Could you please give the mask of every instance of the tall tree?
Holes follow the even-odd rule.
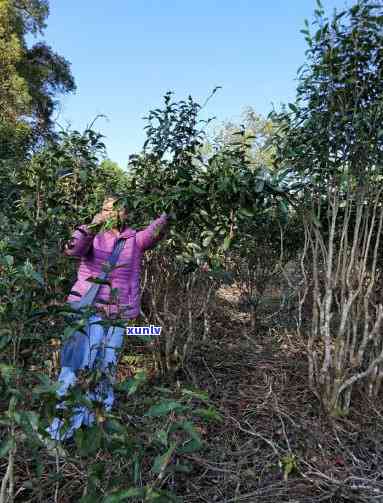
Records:
[[[41,35],[46,25],[46,19],[49,13],[49,8],[46,0],[0,0],[0,135],[4,141],[4,131],[10,124],[17,125],[21,123],[28,124],[37,135],[46,134],[52,127],[52,114],[56,105],[55,99],[57,94],[75,91],[75,85],[73,77],[70,71],[70,64],[61,56],[52,51],[45,43],[39,42],[28,48],[26,40],[27,35]]]
[[[315,23],[318,28],[314,34],[310,34],[309,23],[303,31],[309,46],[307,64],[301,68],[296,102],[289,104],[290,112],[281,115],[286,126],[285,137],[278,140],[279,159],[292,164],[298,173],[307,180],[304,217],[307,255],[306,290],[312,293],[312,323],[308,339],[309,371],[310,384],[328,412],[334,415],[348,413],[355,385],[364,386],[368,394],[376,397],[383,382],[383,304],[381,292],[383,237],[383,208],[382,204],[383,154],[383,3],[369,0],[359,0],[349,9],[335,14],[331,20],[327,18],[321,4],[318,0]]]

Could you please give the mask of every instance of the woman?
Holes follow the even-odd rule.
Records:
[[[103,402],[105,409],[110,410],[114,401],[113,386],[117,361],[116,351],[121,348],[125,329],[115,326],[105,330],[101,323],[105,318],[116,317],[128,320],[136,318],[140,313],[140,276],[141,260],[144,252],[154,246],[163,236],[163,232],[168,223],[168,216],[164,213],[142,231],[135,231],[126,225],[128,215],[125,209],[115,209],[118,197],[110,196],[105,199],[101,212],[96,215],[90,225],[80,225],[75,231],[65,249],[66,255],[81,259],[75,284],[67,299],[69,303],[79,301],[94,283],[90,279],[100,276],[106,263],[111,256],[117,240],[124,239],[124,244],[115,267],[108,275],[109,284],[102,284],[93,303],[98,313],[90,317],[85,328],[89,342],[82,349],[80,368],[93,368],[97,365],[103,373],[103,378],[94,391],[86,393],[89,399]],[[90,425],[96,418],[85,406],[80,406],[75,409],[68,429],[62,432],[63,420],[56,417],[47,429],[50,436],[56,440],[65,440],[71,437],[76,429],[83,424]],[[58,379],[61,385],[57,393],[60,398],[66,393],[69,387],[76,383],[76,373],[72,368],[63,366]],[[97,233],[91,229],[109,223],[111,228]],[[64,408],[65,404],[61,403],[56,408]]]

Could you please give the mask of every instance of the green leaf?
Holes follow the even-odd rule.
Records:
[[[1,443],[0,446],[0,458],[5,457],[6,457],[9,451],[15,446],[15,442],[13,438],[8,438],[8,439]]]
[[[156,432],[156,437],[160,442],[160,443],[166,447],[168,446],[168,435],[167,431],[164,430],[160,430]]]
[[[14,257],[9,255],[6,255],[4,258],[4,260],[5,264],[9,266],[13,266],[14,264]]]
[[[198,408],[194,410],[193,411],[193,415],[195,415],[211,421],[223,422],[223,418],[222,417],[215,408],[211,406],[212,407],[206,408]]]
[[[135,484],[138,484],[140,480],[141,476],[140,469],[141,465],[140,458],[139,454],[136,452],[133,456],[133,479]]]
[[[279,201],[278,203],[278,207],[281,212],[286,220],[287,216],[288,218],[288,207],[285,201]]]
[[[296,458],[294,454],[283,457],[279,462],[279,466],[283,469],[283,476],[285,481],[287,481],[290,474],[296,470],[297,466]]]
[[[32,391],[34,395],[47,394],[55,394],[61,386],[61,384],[59,383],[46,383],[39,385],[38,385],[34,387]]]
[[[145,501],[153,503],[183,503],[183,500],[179,498],[179,497],[168,491],[164,490],[155,490],[151,488],[147,488],[147,491],[145,495],[146,496],[146,500]]]
[[[174,401],[165,401],[153,406],[143,415],[147,416],[154,417],[167,415],[170,412],[174,410],[184,410],[184,406],[178,402]]]
[[[15,377],[16,373],[16,369],[14,366],[5,364],[1,363],[3,364],[0,364],[0,374],[6,383],[7,384],[9,384],[12,378]]]
[[[190,421],[185,421],[174,422],[170,428],[171,433],[172,432],[178,429],[182,429],[183,430],[190,435],[190,437],[200,444],[202,444],[202,440],[199,434],[196,430],[194,424]]]
[[[127,499],[135,497],[135,498],[139,497],[141,498],[145,496],[145,489],[143,488],[129,488],[131,489],[127,489],[116,492],[106,496],[103,500],[103,503],[117,503],[125,501]]]
[[[136,335],[134,336],[135,340],[143,341],[141,342],[145,343],[149,343],[153,341],[153,337],[148,335]]]
[[[321,226],[322,228],[322,225],[318,218],[317,219],[316,215],[312,214],[312,216],[311,214],[312,220],[315,226],[320,228]]]
[[[245,208],[241,208],[239,211],[239,213],[246,217],[254,217],[254,212],[249,209]]]
[[[182,392],[183,395],[185,395],[193,397],[203,401],[208,401],[209,399],[207,392],[203,391],[196,391],[185,389],[183,389]]]
[[[75,326],[69,326],[64,329],[63,338],[64,342],[65,341],[71,337],[77,330],[77,327]]]
[[[79,500],[79,503],[94,503],[94,501],[96,498],[94,494],[95,493],[91,493],[84,496]]]
[[[0,341],[0,350],[4,350],[5,348],[9,343],[12,339],[13,338],[9,335],[3,335],[5,336],[1,336]]]
[[[210,244],[212,240],[213,236],[214,235],[210,235],[206,237],[205,237],[203,241],[202,242],[203,247],[208,247]]]
[[[75,441],[78,449],[81,455],[88,456],[95,453],[100,447],[101,443],[101,433],[100,429],[98,425],[95,425],[82,431],[78,429],[75,434]]]
[[[82,183],[85,183],[87,181],[88,177],[88,175],[86,171],[84,170],[80,170],[79,172],[79,176]]]
[[[95,284],[105,285],[112,286],[110,281],[101,279],[96,277],[88,277],[86,281],[88,281]],[[108,265],[107,268],[108,269],[109,269]]]
[[[155,473],[161,473],[166,467],[169,463],[174,452],[177,446],[177,442],[173,442],[165,453],[156,457],[153,465],[152,470]]]
[[[190,248],[194,251],[200,251],[201,249],[201,247],[196,243],[191,242],[187,244],[188,248]]]
[[[200,450],[203,444],[194,439],[192,439],[183,445],[178,447],[177,450],[177,454],[185,454],[195,452]]]
[[[36,412],[32,411],[22,411],[20,414],[20,420],[19,424],[21,424],[23,429],[27,432],[30,433],[37,432],[39,424],[39,416]]]
[[[105,424],[105,429],[107,432],[114,433],[122,434],[126,433],[126,427],[118,421],[114,419],[109,419]]]
[[[183,463],[184,464],[178,463],[177,464],[173,464],[167,468],[167,471],[170,472],[189,473],[191,473],[193,469],[192,465]]]
[[[190,187],[192,188],[193,192],[196,192],[198,194],[205,195],[205,190],[199,187],[194,184],[191,184]]]
[[[173,390],[170,390],[170,389],[159,386],[153,386],[153,389],[155,389],[161,392],[161,393],[172,394],[173,392]]]
[[[226,251],[228,250],[231,244],[231,238],[228,236],[226,236],[224,240],[223,246],[223,250]]]
[[[256,181],[255,186],[254,188],[255,192],[260,193],[264,190],[265,184],[265,180],[262,178],[257,178]]]
[[[44,280],[41,274],[35,271],[33,271],[32,270],[31,275],[40,285],[44,286]]]
[[[147,382],[147,376],[146,372],[143,370],[136,373],[133,378],[128,379],[125,381],[116,385],[116,389],[119,391],[127,392],[128,396],[133,394],[137,391],[140,386]]]

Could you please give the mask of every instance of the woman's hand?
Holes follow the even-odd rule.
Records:
[[[96,225],[101,224],[107,221],[110,216],[111,212],[110,210],[102,210],[102,211],[95,215],[91,223],[91,225]]]

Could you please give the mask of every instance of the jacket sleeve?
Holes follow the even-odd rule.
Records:
[[[168,218],[165,212],[160,217],[156,219],[148,226],[143,230],[138,232],[136,236],[136,241],[139,247],[144,251],[149,249],[155,245],[159,241],[163,238],[164,231],[168,223]]]
[[[71,238],[64,248],[65,255],[77,257],[81,257],[85,255],[89,251],[92,244],[94,238],[94,234],[89,231],[86,225],[80,225],[73,233]]]

